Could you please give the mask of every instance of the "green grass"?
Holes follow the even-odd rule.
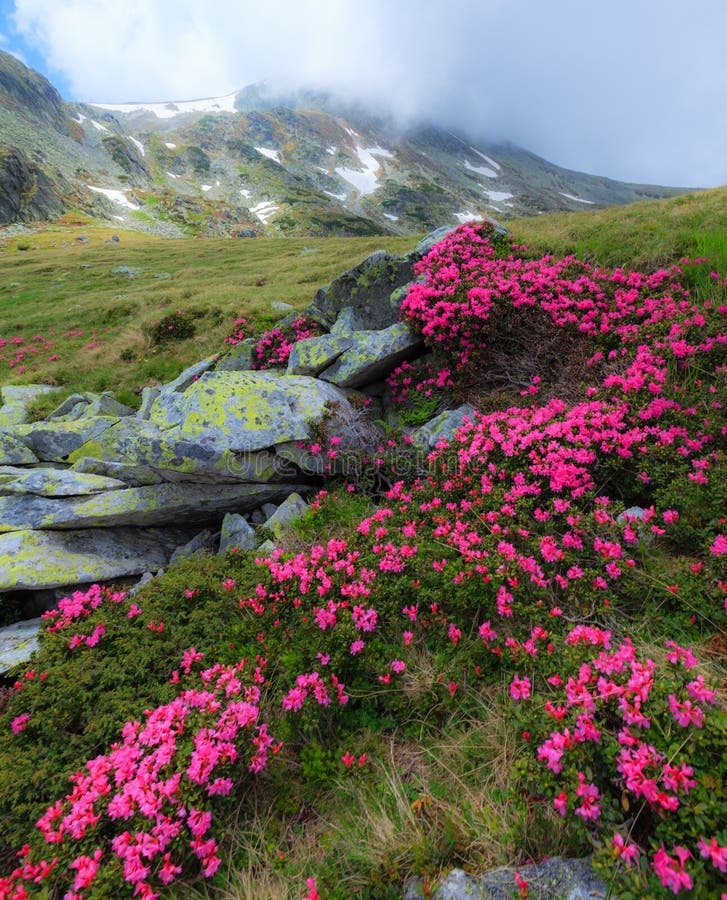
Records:
[[[682,257],[706,256],[717,271],[727,271],[727,187],[681,195],[664,201],[651,201],[596,211],[587,211],[509,220],[508,226],[517,238],[534,251],[559,255],[573,253],[583,259],[605,265],[652,269],[678,261]]]
[[[115,390],[130,403],[143,386],[172,379],[183,367],[222,349],[235,319],[242,316],[262,329],[281,317],[271,307],[272,301],[283,301],[303,310],[319,288],[378,248],[405,253],[415,245],[416,238],[197,239],[170,240],[88,224],[76,216],[77,225],[61,224],[29,236],[0,240],[0,338],[23,337],[26,342],[36,334],[55,343],[50,350],[23,358],[24,372],[0,359],[0,383],[44,382],[61,385],[71,390]],[[178,311],[198,313],[195,337],[154,347],[146,331],[156,321]],[[139,270],[134,278],[111,273],[117,265]],[[63,337],[69,331],[83,331],[83,335]],[[15,347],[0,350],[9,359]],[[121,235],[118,243],[109,242],[113,233]],[[58,354],[62,358],[48,363],[47,356]],[[88,243],[78,242],[77,237],[89,237]]]

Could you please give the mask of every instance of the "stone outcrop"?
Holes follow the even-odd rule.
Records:
[[[168,384],[144,389],[138,413],[119,403],[109,394],[76,393],[62,400],[44,421],[30,421],[35,400],[58,389],[43,385],[3,386],[0,414],[0,606],[4,592],[43,591],[158,572],[173,560],[212,548],[269,549],[255,534],[257,525],[280,541],[290,523],[306,510],[305,498],[318,488],[330,462],[325,455],[307,449],[323,434],[340,438],[346,451],[358,449],[362,440],[382,440],[381,428],[363,411],[372,400],[358,390],[379,396],[383,379],[404,360],[423,352],[422,342],[397,316],[419,250],[404,258],[377,252],[318,292],[310,310],[326,333],[294,343],[286,369],[252,370],[254,342],[242,341],[220,359],[212,356],[189,367]],[[443,414],[414,436],[423,451],[453,434],[467,408]]]

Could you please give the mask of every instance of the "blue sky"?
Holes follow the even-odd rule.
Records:
[[[45,74],[67,99],[107,101],[178,100],[221,95],[266,78],[283,79],[294,85],[329,88],[395,114],[405,121],[422,116],[491,141],[508,139],[560,165],[628,181],[704,187],[727,183],[727,102],[727,0],[539,0],[334,0],[206,0],[32,0],[0,0],[0,48],[18,52],[28,64]]]

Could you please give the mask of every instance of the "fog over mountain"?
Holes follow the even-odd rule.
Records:
[[[92,0],[5,0],[0,5],[0,48],[16,53],[48,76],[66,98],[79,101],[175,100],[222,95],[271,76],[290,85],[325,88],[393,112],[404,120],[424,118],[487,141],[511,140],[563,166],[623,180],[689,186],[710,186],[727,182],[727,60],[722,45],[727,26],[727,6],[720,0],[697,0],[687,8],[674,0],[610,0],[584,4],[575,0],[451,0],[447,5],[427,0],[370,0],[364,5],[352,0],[279,0],[274,4],[241,3],[237,0],[127,0],[123,3]]]

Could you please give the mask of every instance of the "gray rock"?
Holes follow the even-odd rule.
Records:
[[[131,279],[135,278],[143,270],[138,267],[133,267],[125,265],[117,266],[111,269],[111,275],[118,275],[127,277]]]
[[[83,409],[79,417],[83,419],[87,418],[103,416],[109,416],[120,418],[127,416],[134,415],[134,410],[127,406],[119,402],[110,394],[104,393],[93,399],[85,409]]]
[[[334,364],[320,373],[320,379],[342,387],[357,388],[379,380],[387,375],[402,362],[415,356],[423,347],[420,337],[412,332],[406,323],[401,322],[379,331],[354,332],[352,346],[339,357]]]
[[[42,396],[51,393],[58,392],[60,388],[42,384],[21,385],[23,386],[8,385],[0,388],[0,393],[3,403],[8,403],[12,401],[18,401],[25,404],[30,404]]]
[[[270,305],[271,309],[276,312],[287,314],[288,313],[295,312],[295,307],[288,303],[280,301],[272,301]]]
[[[352,307],[348,306],[343,308],[339,313],[335,321],[330,328],[330,334],[341,337],[344,336],[350,338],[354,332],[364,330],[364,329],[356,310]]]
[[[291,348],[286,375],[297,375],[316,376],[334,362],[343,352],[351,347],[353,342],[350,337],[338,336],[330,334],[298,341]]]
[[[268,518],[274,515],[277,509],[277,504],[269,503],[265,503],[261,505],[260,510],[265,518]]]
[[[157,387],[144,387],[142,390],[142,395],[140,407],[137,413],[137,417],[141,419],[148,419],[151,408],[153,404],[161,392],[161,389]]]
[[[175,379],[161,388],[161,394],[177,392],[183,392],[204,373],[215,367],[216,357],[209,357],[198,362],[187,368]]]
[[[444,411],[416,430],[413,436],[416,444],[428,449],[433,448],[441,438],[450,442],[465,417],[473,419],[476,412],[475,408],[468,404],[464,404],[456,409]]]
[[[154,529],[120,528],[112,530],[35,531],[29,530],[0,534],[0,591],[58,587],[71,584],[89,584],[142,573],[165,566],[175,548],[185,540],[185,532],[174,529]]]
[[[191,524],[220,516],[229,511],[250,511],[267,501],[281,502],[293,490],[308,492],[307,486],[297,485],[292,486],[251,484],[208,484],[202,490],[198,484],[163,484],[115,490],[84,498],[50,498],[32,495],[0,497],[0,528],[4,531],[24,531],[30,529],[50,529],[111,528],[122,526],[156,526],[164,524]]]
[[[607,897],[608,888],[596,875],[589,859],[564,859],[553,857],[541,863],[521,866],[516,869],[508,868],[499,869],[477,877],[468,875],[460,869],[453,869],[431,895],[434,900],[507,900],[519,896],[519,888],[513,877],[515,870],[527,882],[529,900],[593,900]],[[419,880],[411,880],[406,887],[405,900],[421,900],[424,896],[423,888]]]
[[[127,596],[133,597],[146,585],[153,581],[154,577],[153,573],[149,571],[143,573],[141,577],[127,592]]]
[[[8,466],[0,466],[0,495],[29,494],[50,497],[79,496],[126,488],[125,483],[116,479],[64,469],[50,468],[40,468],[26,469]]]
[[[218,361],[216,368],[217,371],[245,371],[251,369],[253,360],[253,352],[257,342],[257,338],[247,338],[231,346],[231,349]]]
[[[184,545],[175,550],[168,564],[173,565],[180,560],[192,557],[210,549],[213,541],[213,534],[209,529],[205,529],[194,537]]]
[[[96,475],[119,480],[126,487],[137,487],[162,483],[163,478],[148,467],[128,465],[122,463],[96,459],[89,457],[80,457],[71,467],[71,471]]]
[[[343,307],[353,307],[359,319],[359,329],[380,330],[398,321],[398,311],[390,303],[391,293],[398,287],[408,282],[412,276],[412,264],[407,258],[391,255],[382,250],[372,254],[352,269],[337,278],[328,286],[319,290],[306,314],[327,327],[332,326]]]
[[[47,421],[63,420],[70,417],[74,418],[74,411],[79,407],[87,407],[90,402],[85,394],[74,393],[68,397],[46,417]],[[78,414],[83,411],[79,410]]]
[[[16,666],[28,662],[32,654],[38,647],[37,635],[42,626],[42,618],[35,618],[0,628],[0,676]]]
[[[243,516],[235,513],[229,513],[224,518],[221,526],[220,545],[219,551],[221,555],[234,547],[244,550],[254,549],[256,543],[254,530]]]
[[[25,425],[12,426],[4,429],[4,433],[21,441],[42,460],[56,462],[62,461],[85,443],[97,437],[117,422],[117,418],[104,416],[69,422],[48,422],[42,421]]]
[[[264,527],[270,530],[276,538],[280,538],[287,528],[307,511],[308,505],[300,495],[294,492],[289,495],[285,500],[264,523]]]
[[[9,465],[30,465],[39,461],[37,456],[28,447],[22,440],[10,434],[0,431],[0,464]]]
[[[14,425],[25,424],[28,420],[29,414],[27,406],[22,401],[14,400],[3,404],[0,408],[0,428]]]
[[[221,450],[250,452],[272,447],[280,442],[304,440],[310,437],[312,425],[328,414],[328,405],[334,403],[342,410],[352,409],[346,395],[333,386],[307,376],[288,376],[275,372],[206,372],[182,394],[163,394],[154,402],[149,420],[163,430],[178,427],[178,434],[185,439]]]

